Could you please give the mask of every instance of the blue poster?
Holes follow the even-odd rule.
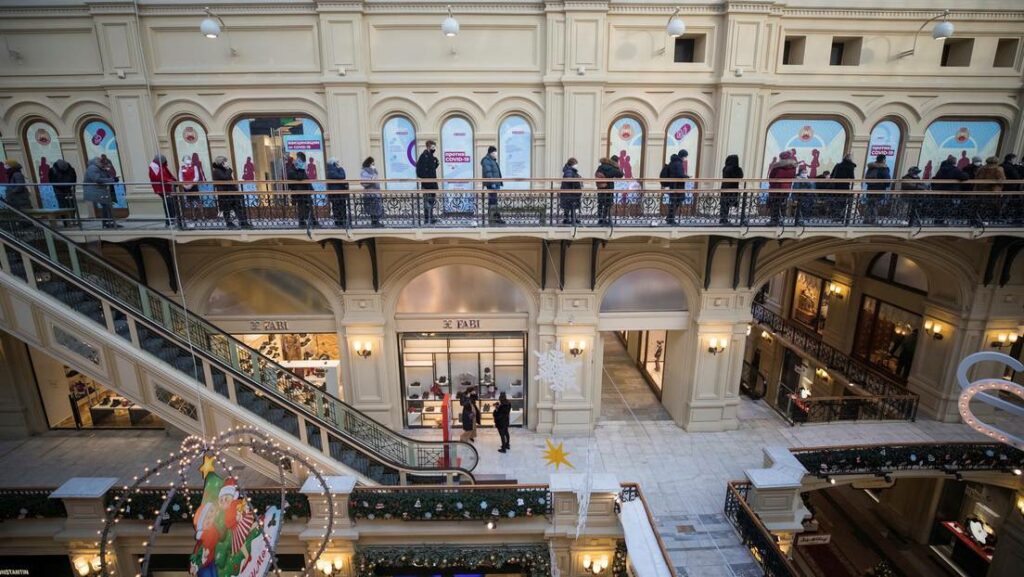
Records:
[[[941,162],[951,155],[954,159],[957,167],[962,169],[971,163],[972,156],[979,156],[983,159],[996,155],[1001,132],[1001,124],[994,120],[939,120],[930,124],[926,130],[918,166],[923,170],[922,179],[929,179],[936,173]]]
[[[127,208],[126,189],[123,183],[124,179],[115,133],[108,123],[98,119],[87,122],[83,128],[82,139],[85,147],[87,159],[101,158],[101,165],[110,177],[118,178],[120,182],[114,186],[114,198],[113,207],[118,208]]]
[[[38,198],[41,208],[54,209],[58,208],[56,197],[53,187],[49,184],[49,171],[54,161],[63,158],[56,130],[48,123],[37,121],[26,127],[25,138],[28,148],[30,168],[35,175],[35,182],[39,184],[38,191]]]
[[[770,166],[777,161],[782,152],[787,151],[791,153],[799,166],[803,165],[808,168],[808,177],[814,178],[821,173],[832,168],[841,161],[846,149],[846,130],[839,121],[827,119],[808,119],[788,118],[775,121],[769,126],[763,161],[763,170],[766,175]]]

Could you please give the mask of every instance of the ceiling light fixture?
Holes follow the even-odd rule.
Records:
[[[914,36],[914,43],[911,49],[898,54],[897,58],[901,58],[912,55],[915,53],[919,36],[928,24],[941,18],[941,22],[936,23],[932,30],[932,38],[938,40],[943,40],[952,37],[955,29],[953,24],[946,19],[950,14],[950,10],[946,9],[942,13],[931,18],[925,21]]]

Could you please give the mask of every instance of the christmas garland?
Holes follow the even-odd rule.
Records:
[[[15,489],[0,491],[0,521],[8,520],[38,518],[62,518],[67,516],[63,501],[59,499],[52,499],[48,497],[53,491],[53,489]]]
[[[428,568],[432,570],[461,569],[486,573],[490,570],[501,572],[513,570],[529,577],[550,577],[551,573],[549,550],[546,544],[504,545],[481,547],[447,546],[376,546],[358,547],[353,561],[357,577],[376,577],[378,569],[389,571],[414,568]]]
[[[536,515],[548,515],[551,510],[551,496],[547,488],[534,488],[401,490],[366,488],[357,488],[352,492],[349,503],[349,516],[353,519],[446,520],[466,520],[527,518]]]
[[[612,577],[629,577],[629,574],[627,560],[627,549],[625,541],[621,540],[617,542],[613,560],[612,563]]]
[[[126,504],[124,519],[150,520],[155,518],[166,496],[166,489],[152,489],[133,494]],[[190,512],[198,507],[202,499],[202,490],[197,487],[188,490],[188,502],[182,492],[177,492],[166,510],[170,521],[190,521]],[[288,505],[284,518],[294,520],[310,517],[310,505],[306,495],[292,491],[286,491],[285,497]],[[269,505],[280,505],[280,491],[276,489],[258,489],[245,491],[244,495],[250,498],[253,508],[259,512],[265,511]],[[105,507],[113,506],[120,494],[120,490],[107,492],[105,499]]]

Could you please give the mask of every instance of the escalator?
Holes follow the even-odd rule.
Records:
[[[0,329],[38,346],[43,346],[106,381],[120,392],[195,433],[202,429],[201,424],[220,426],[226,423],[256,425],[312,455],[336,474],[353,474],[365,483],[387,484],[472,482],[479,454],[469,443],[418,441],[394,431],[305,380],[117,268],[57,232],[0,201]],[[197,404],[188,400],[194,391]]]

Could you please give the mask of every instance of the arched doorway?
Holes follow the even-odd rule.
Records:
[[[395,307],[395,330],[398,343],[400,392],[404,426],[412,428],[440,428],[443,419],[442,404],[445,394],[452,399],[473,392],[477,394],[482,427],[492,426],[493,405],[501,393],[505,393],[512,405],[510,425],[525,427],[530,406],[527,353],[531,306],[529,297],[519,285],[497,272],[472,264],[446,264],[422,272],[407,283],[398,294]],[[448,408],[449,423],[458,423],[459,404],[453,400]]]
[[[605,420],[639,419],[644,420],[669,420],[669,415],[661,405],[665,384],[683,369],[677,364],[682,355],[671,355],[670,351],[681,351],[689,321],[688,303],[682,284],[673,274],[657,268],[641,268],[624,273],[613,281],[602,294],[598,327],[603,341],[603,366],[601,418]]]

